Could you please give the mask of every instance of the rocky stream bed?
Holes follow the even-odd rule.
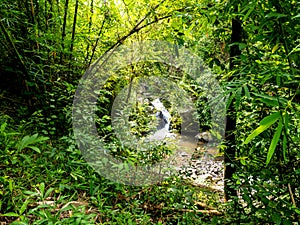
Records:
[[[193,185],[198,186],[206,187],[214,191],[223,192],[224,186],[224,167],[223,156],[218,155],[218,150],[215,148],[208,147],[204,145],[199,145],[192,151],[183,151],[177,150],[175,159],[177,162],[177,166],[176,168],[182,178],[189,180]]]

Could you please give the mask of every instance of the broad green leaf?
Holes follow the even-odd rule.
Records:
[[[10,213],[1,214],[0,216],[14,217],[19,217],[19,214],[12,212],[8,212]]]
[[[290,53],[286,56],[289,56],[294,53],[297,52],[299,52],[300,50],[299,46],[300,48],[300,44],[299,44],[294,48],[293,47],[292,51],[290,51]]]
[[[281,86],[281,77],[282,79],[281,75],[277,75],[276,78],[276,84],[279,86]]]
[[[281,215],[279,213],[275,212],[272,214],[272,221],[276,224],[278,225],[281,224]]]
[[[282,131],[282,127],[283,127],[282,121],[280,121],[277,128],[275,133],[272,139],[271,144],[268,151],[267,156],[266,165],[268,165],[273,155],[278,142]]]
[[[266,117],[262,120],[260,122],[260,126],[253,131],[246,139],[244,143],[245,144],[247,144],[254,138],[267,129],[278,120],[280,116],[280,112],[276,112]]]
[[[283,157],[285,162],[287,162],[286,154],[287,150],[287,138],[285,134],[284,133],[283,140]]]
[[[49,188],[46,192],[44,196],[42,197],[47,198],[54,190],[54,188]]]
[[[8,184],[10,192],[14,191],[13,190],[13,180],[9,180],[9,186]]]
[[[245,95],[247,98],[250,98],[250,95],[249,90],[247,86],[248,85],[244,85],[244,89]]]
[[[239,50],[241,50],[247,47],[247,44],[243,43],[239,43]]]
[[[1,133],[4,132],[5,128],[6,130],[7,123],[5,122],[1,125],[0,130]]]
[[[269,96],[269,95],[254,93],[253,91],[253,95],[254,95],[260,98],[257,99],[259,100],[263,102],[263,101],[268,102],[271,104],[273,103],[274,105],[276,101],[277,103],[278,101],[278,99],[280,103],[285,104],[289,101],[288,100],[284,98],[281,97],[277,98],[279,97]],[[275,104],[278,105],[278,103]]]
[[[276,44],[272,49],[272,53],[275,53],[278,48],[279,48],[280,44],[280,43]]]
[[[263,103],[264,103],[268,106],[278,106],[279,104],[277,100],[272,100],[265,98],[259,98],[258,100],[262,102]]]
[[[238,89],[237,88],[236,95],[235,108],[237,111],[240,105],[240,103],[242,92],[242,87]]]
[[[294,19],[299,18],[300,16],[300,14],[297,15],[291,18]]]
[[[44,196],[45,187],[45,183],[43,181],[41,184],[40,182],[39,188],[41,195]]]
[[[27,208],[27,206],[29,203],[30,202],[29,199],[26,199],[26,200],[22,205],[19,211],[19,215],[22,215],[25,211]]]
[[[287,161],[286,155],[287,151],[287,138],[286,134],[288,134],[289,128],[289,126],[288,126],[290,123],[289,115],[286,111],[284,117],[284,126],[285,132],[283,132],[284,136],[283,137],[283,156],[285,161]]]
[[[267,18],[276,17],[277,18],[286,17],[287,15],[274,12],[270,12],[272,13],[268,13],[265,17]]]
[[[37,192],[27,191],[22,192],[27,195],[36,196],[39,194]]]
[[[38,147],[32,146],[26,146],[29,148],[37,152],[37,153],[41,153],[40,149]]]
[[[17,148],[18,146],[18,150],[21,150],[27,147],[28,147],[33,144],[42,142],[49,139],[48,137],[42,137],[44,136],[38,137],[38,134],[35,134],[31,136],[28,135],[22,138],[22,140],[18,143]]]
[[[253,4],[250,8],[249,6],[249,9],[245,16],[243,17],[243,21],[246,21],[247,20],[249,16],[252,12],[254,9],[256,5],[257,4]]]
[[[234,96],[232,93],[228,99],[226,107],[226,109],[227,111],[232,102],[234,98]]]

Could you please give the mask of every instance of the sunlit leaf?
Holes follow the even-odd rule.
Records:
[[[18,217],[19,215],[18,214],[13,212],[8,212],[10,213],[1,214],[0,216],[13,217]]]
[[[257,4],[252,4],[252,6],[249,6],[249,10],[248,11],[243,18],[243,21],[246,21],[251,13],[252,13],[256,5]]]
[[[269,18],[275,17],[278,18],[286,17],[287,15],[274,12],[270,12],[272,13],[269,13],[264,17]]]
[[[289,130],[289,126],[290,122],[289,114],[287,113],[285,113],[284,118],[284,131],[286,131],[282,134],[284,134],[283,139],[283,156],[285,161],[287,161],[286,152],[287,154],[287,136],[286,136]]]
[[[250,95],[249,90],[247,86],[248,85],[244,85],[244,89],[245,95],[247,98],[250,98]]]
[[[25,211],[26,210],[29,203],[30,202],[29,199],[26,199],[26,200],[22,205],[19,211],[19,214],[22,215]]]
[[[284,133],[283,140],[283,155],[284,161],[288,162],[287,161],[286,153],[287,151],[287,138],[285,134]]]
[[[294,19],[299,18],[300,16],[300,14],[297,15],[291,18]]]
[[[22,140],[18,143],[17,148],[18,146],[18,150],[21,150],[27,147],[28,147],[33,144],[39,143],[49,139],[48,137],[42,137],[44,136],[38,137],[38,134],[35,134],[31,136],[28,135],[22,138]],[[32,147],[33,146],[29,147],[32,148]],[[35,150],[37,149],[32,149]]]
[[[283,127],[282,121],[280,121],[277,128],[275,133],[272,139],[271,144],[268,151],[267,156],[266,165],[268,165],[273,155],[278,142],[282,131],[282,127]]]
[[[279,225],[280,223],[281,225],[281,215],[279,213],[275,212],[272,214],[272,220],[274,223]]]
[[[278,48],[279,48],[280,44],[280,43],[276,44],[272,49],[272,53],[275,53]]]
[[[279,104],[277,100],[272,100],[265,98],[259,98],[258,100],[262,102],[263,103],[264,103],[268,106],[278,106]]]
[[[38,147],[32,146],[26,146],[29,148],[37,152],[37,153],[41,153],[41,151]]]
[[[235,108],[237,111],[240,105],[240,103],[242,92],[242,87],[238,89],[237,88],[236,97]]]
[[[253,91],[253,95],[254,95],[260,98],[256,99],[268,105],[273,106],[277,106],[280,103],[285,104],[289,101],[287,99],[280,97],[268,96],[270,95],[255,93]],[[279,103],[278,102],[279,100]]]
[[[280,116],[280,112],[276,112],[266,117],[262,120],[260,122],[260,126],[253,131],[246,139],[244,143],[245,144],[247,144],[254,138],[267,129],[278,120]]]

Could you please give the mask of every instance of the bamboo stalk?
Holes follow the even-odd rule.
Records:
[[[32,20],[32,24],[35,24],[35,16],[34,7],[33,0],[30,0],[30,9]]]
[[[40,29],[40,22],[38,18],[39,18],[39,5],[38,0],[35,0],[34,4],[35,3],[36,10],[35,11],[35,15],[37,19],[36,24],[37,22],[37,29]]]
[[[62,62],[63,58],[64,44],[66,33],[66,28],[67,18],[68,8],[69,0],[67,0],[65,1],[64,12],[63,26],[62,29],[62,41],[61,46],[60,61],[60,65]]]
[[[23,78],[20,82],[19,80],[20,86],[22,86],[21,83],[23,82],[25,89],[25,90],[29,92],[29,88],[27,84],[27,80],[26,80],[29,76],[29,74],[26,67],[21,55],[17,49],[9,33],[6,29],[2,22],[2,20],[0,17],[0,30],[2,30],[2,32],[14,51],[17,58],[20,63],[21,67],[21,69],[24,75],[23,76],[24,80]],[[28,103],[31,108],[32,106],[32,104],[31,99],[28,99]]]
[[[68,65],[69,71],[71,71],[71,67],[72,63],[71,64],[72,59],[73,51],[75,36],[76,30],[77,17],[78,9],[79,0],[76,0],[75,7],[73,22],[72,32],[71,41],[70,49],[69,62],[69,67]]]
[[[28,74],[29,74],[27,70],[24,62],[21,55],[17,49],[9,33],[9,31],[7,31],[2,22],[2,19],[0,19],[0,27],[6,39],[9,43],[14,51],[16,56],[17,56],[17,58],[21,65],[22,69],[22,72],[26,75],[24,76],[28,76]]]
[[[93,23],[92,19],[94,11],[94,2],[93,0],[91,1],[90,10],[91,15],[90,13],[90,15],[88,29],[88,33],[91,34],[91,30]],[[89,53],[90,44],[88,41],[86,49],[85,63],[87,64],[88,63]]]
[[[292,189],[290,183],[288,183],[288,188],[291,199],[292,202],[295,207],[296,207],[296,203],[293,195]]]
[[[101,27],[98,34],[95,44],[93,45],[92,54],[90,58],[89,62],[87,66],[88,67],[90,66],[94,56],[96,49],[97,46],[100,38],[100,36],[102,33],[103,28],[106,21],[106,16],[105,16],[102,22]]]
[[[77,15],[78,9],[78,5],[79,1],[77,0],[76,0],[75,7],[73,22],[72,33],[71,39],[70,52],[70,58],[69,56],[70,62],[72,58],[72,53],[74,45],[75,34],[76,30]],[[71,62],[69,64],[69,68],[70,68]]]

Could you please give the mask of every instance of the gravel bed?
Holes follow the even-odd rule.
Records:
[[[176,167],[178,172],[179,172],[180,176],[191,181],[195,185],[206,186],[223,192],[224,186],[224,163],[222,157],[215,157],[209,154],[205,154],[195,157],[187,153],[183,152],[178,152],[176,159],[181,166]]]

